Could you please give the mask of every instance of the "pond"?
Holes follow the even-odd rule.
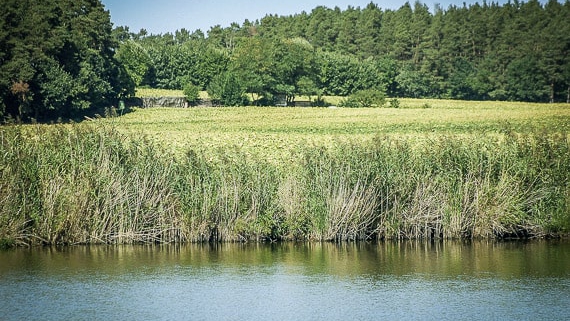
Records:
[[[20,248],[0,251],[0,320],[472,320],[509,319],[513,320],[566,319],[570,314],[570,241],[541,241],[512,242],[478,241],[347,243],[302,243],[133,246],[87,246]]]

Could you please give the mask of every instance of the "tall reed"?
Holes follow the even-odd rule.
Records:
[[[160,155],[151,144],[141,140],[129,140],[112,128],[74,125],[70,126],[59,125],[51,127],[37,125],[32,127],[9,126],[1,129],[1,141],[0,180],[3,201],[0,210],[0,238],[17,243],[41,242],[46,244],[65,243],[123,243],[162,240],[183,240],[182,229],[183,221],[179,214],[170,181],[173,170],[172,163]]]
[[[77,124],[49,126],[0,126],[0,238],[3,244],[38,244],[234,241],[296,239],[341,241],[392,238],[485,238],[557,235],[570,232],[570,143],[566,134],[533,133],[522,135],[509,133],[493,137],[482,135],[441,136],[415,140],[379,136],[372,142],[340,142],[331,147],[297,147],[293,152],[298,160],[287,164],[277,164],[246,153],[238,147],[215,151],[216,156],[189,149],[182,157],[170,155],[164,148],[143,137],[122,135],[114,126]]]

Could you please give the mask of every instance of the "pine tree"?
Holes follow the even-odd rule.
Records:
[[[380,53],[380,49],[378,47],[382,25],[382,11],[377,5],[371,2],[362,11],[356,24],[356,45],[359,50],[359,55],[361,58],[378,57]]]

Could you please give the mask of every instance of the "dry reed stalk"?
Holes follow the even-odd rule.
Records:
[[[409,205],[401,214],[403,223],[401,228],[402,238],[413,239],[428,239],[439,238],[442,233],[442,224],[445,208],[442,206],[444,201],[444,194],[429,177],[417,183],[413,192],[414,194],[410,200]]]
[[[328,226],[324,235],[324,239],[337,241],[346,240],[366,239],[370,236],[373,224],[375,220],[374,212],[377,206],[377,198],[374,189],[359,181],[351,188],[342,178],[337,186],[332,186],[327,198],[328,210]]]

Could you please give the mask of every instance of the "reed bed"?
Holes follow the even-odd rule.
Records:
[[[378,135],[364,142],[344,141],[329,145],[291,147],[290,162],[284,165],[252,154],[239,146],[207,152],[189,148],[175,158],[163,145],[142,136],[119,132],[113,124],[94,124],[11,126],[0,127],[0,238],[3,245],[45,244],[138,243],[303,240],[343,241],[347,240],[534,237],[562,235],[570,231],[570,146],[568,134],[553,132],[512,133],[506,130],[500,135],[439,135],[412,142],[405,137]]]

